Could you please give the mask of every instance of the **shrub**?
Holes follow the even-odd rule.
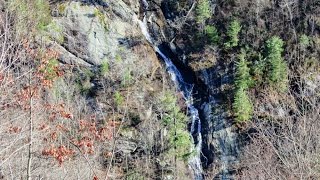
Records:
[[[62,44],[64,43],[65,39],[62,27],[54,21],[51,22],[51,23],[46,26],[46,31],[48,31],[48,33],[49,37],[54,39],[57,43]]]
[[[102,23],[102,25],[107,32],[108,28],[108,24],[107,26],[105,15],[98,9],[95,9],[94,14],[94,16],[98,18],[100,23],[101,25]]]
[[[127,86],[131,84],[133,81],[133,76],[131,75],[132,71],[128,68],[127,68],[124,73],[122,77],[122,82],[120,83],[124,86]]]
[[[121,63],[123,61],[121,56],[118,54],[116,54],[115,59],[115,60],[117,63]]]
[[[56,70],[58,66],[59,62],[55,59],[53,58],[49,60],[47,65],[44,70],[44,71],[46,75],[46,77],[45,78],[50,80],[54,79],[58,76],[57,74],[57,70]]]
[[[100,66],[99,71],[99,72],[101,76],[105,76],[109,71],[109,64],[107,60],[103,60],[103,61]]]
[[[266,63],[261,54],[259,54],[258,60],[254,62],[253,66],[252,67],[253,77],[255,78],[253,78],[255,85],[259,85],[263,83],[264,73],[266,70]]]
[[[117,106],[121,106],[122,105],[124,101],[124,97],[119,93],[121,92],[116,91],[114,95],[114,102],[115,102]]]
[[[78,88],[81,93],[81,94],[86,95],[91,92],[92,86],[91,82],[95,75],[91,68],[82,68],[79,72],[77,77],[75,81]]]
[[[202,23],[211,17],[212,14],[209,0],[199,0],[198,4],[196,8],[196,19],[198,23]]]
[[[226,47],[229,48],[235,47],[238,46],[239,40],[238,35],[241,30],[241,26],[239,21],[235,20],[233,20],[229,25],[227,29],[227,33],[228,39],[226,43],[225,44]]]
[[[300,36],[299,41],[300,46],[304,48],[310,45],[310,41],[308,36],[304,34]]]
[[[179,129],[177,128],[173,131],[174,130],[169,131],[170,138],[169,143],[171,147],[174,147],[175,155],[180,158],[187,159],[189,154],[190,154],[191,140],[190,133],[187,131],[183,129]]]
[[[59,14],[63,15],[65,13],[66,7],[67,5],[64,3],[62,3],[58,5],[58,10]]]
[[[29,35],[32,31],[34,27],[35,27],[37,31],[41,30],[45,30],[47,25],[51,22],[50,7],[49,2],[45,0],[36,0],[32,1],[22,0],[13,0],[9,1],[8,6],[9,10],[15,14],[15,30],[18,35],[22,37],[23,36]],[[27,29],[30,28],[32,29]]]
[[[273,37],[267,41],[267,58],[269,65],[269,75],[268,75],[270,83],[272,84],[280,90],[283,91],[287,89],[288,85],[288,74],[287,65],[284,61],[281,54],[283,51],[283,46],[284,44],[282,40],[278,37],[275,36]]]
[[[45,0],[36,0],[35,3],[35,18],[37,22],[37,25],[38,29],[43,30],[45,29],[47,25],[51,22],[50,7],[49,2]]]
[[[217,30],[214,26],[210,25],[206,25],[208,26],[205,26],[205,33],[207,37],[210,44],[218,44],[220,40],[220,38]]]

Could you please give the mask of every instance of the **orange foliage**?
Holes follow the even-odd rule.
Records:
[[[10,126],[8,132],[14,134],[21,132],[21,129],[23,128],[16,126]]]
[[[47,156],[54,157],[59,163],[59,165],[63,165],[62,164],[65,160],[70,158],[75,153],[73,149],[67,148],[63,145],[62,145],[58,147],[53,146],[55,145],[51,145],[51,147],[47,149],[43,150],[42,155]]]

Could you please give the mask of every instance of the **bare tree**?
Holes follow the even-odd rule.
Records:
[[[319,136],[320,128],[320,111],[319,104],[320,100],[318,95],[319,93],[319,88],[312,92],[306,88],[306,84],[302,80],[296,83],[297,90],[291,94],[277,98],[269,93],[265,97],[269,104],[269,114],[260,115],[260,119],[257,117],[250,125],[255,133],[249,134],[250,144],[245,148],[241,159],[242,169],[239,173],[239,178],[244,179],[320,179],[320,134]],[[266,118],[261,118],[263,115]]]

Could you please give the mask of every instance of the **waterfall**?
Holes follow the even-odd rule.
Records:
[[[165,63],[167,72],[169,73],[172,80],[178,88],[182,93],[187,105],[188,112],[190,119],[191,123],[191,127],[190,132],[193,139],[194,144],[191,149],[194,155],[189,159],[189,167],[192,169],[195,180],[203,180],[203,174],[200,157],[202,141],[201,132],[201,122],[199,116],[198,110],[194,107],[193,102],[192,91],[193,85],[185,82],[181,74],[170,58],[165,55],[153,42],[148,30],[147,24],[146,15],[144,15],[143,21],[136,19],[137,20],[143,34],[147,40],[153,47],[154,49],[162,59]],[[143,1],[144,7],[147,8],[149,4],[145,1]]]

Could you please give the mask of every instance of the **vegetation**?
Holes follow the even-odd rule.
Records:
[[[64,43],[65,39],[64,35],[63,30],[55,21],[51,21],[51,23],[46,26],[46,33],[44,34],[48,34],[48,36],[57,42],[57,43],[62,44]]]
[[[58,10],[59,14],[60,14],[64,15],[66,8],[67,5],[64,3],[60,3],[62,4],[58,4]]]
[[[239,60],[237,63],[236,75],[236,79],[235,83],[236,89],[233,106],[237,122],[244,122],[250,120],[253,113],[253,105],[248,94],[248,89],[252,83],[252,81],[251,77],[249,73],[250,71],[247,60],[245,58],[245,51],[241,50],[243,51],[240,53],[238,58]]]
[[[253,77],[254,85],[258,86],[264,83],[264,79],[266,68],[266,63],[265,58],[264,60],[262,56],[260,53],[257,59],[253,64],[252,69],[253,73]]]
[[[304,34],[302,34],[299,39],[299,44],[300,42],[301,47],[305,48],[310,45],[310,41],[308,36]]]
[[[68,179],[80,178],[85,179],[105,179],[109,169],[113,172],[119,172],[116,176],[120,178],[126,177],[133,179],[169,176],[176,173],[159,174],[164,168],[174,169],[176,164],[183,160],[174,161],[176,156],[182,156],[185,152],[183,148],[190,148],[191,144],[186,124],[182,124],[182,119],[186,118],[185,113],[178,108],[168,111],[170,118],[180,119],[177,127],[170,125],[165,126],[160,124],[161,117],[157,113],[164,110],[160,107],[158,111],[148,107],[156,107],[155,102],[159,102],[162,91],[173,93],[174,89],[157,78],[150,78],[155,65],[149,58],[144,56],[145,52],[141,50],[134,51],[127,47],[121,47],[121,56],[117,53],[115,60],[104,61],[97,68],[61,61],[61,55],[65,55],[61,48],[82,58],[81,49],[76,42],[74,46],[78,53],[64,47],[65,43],[70,43],[70,37],[65,41],[63,33],[70,29],[62,24],[58,24],[57,17],[51,17],[48,1],[8,1],[8,6],[3,7],[0,16],[1,25],[0,30],[0,73],[0,144],[9,146],[5,148],[0,148],[1,163],[0,178],[19,179],[33,179],[40,178],[59,179],[62,175]],[[71,2],[70,5],[66,3],[58,7],[61,12],[79,2]],[[168,151],[164,148],[168,146],[179,146],[176,150]],[[170,164],[156,168],[159,161]],[[52,38],[57,41],[47,45],[47,38]],[[129,159],[125,162],[118,164],[124,156]],[[99,169],[105,169],[102,175],[97,173]],[[166,129],[171,133],[164,134],[161,129]],[[155,152],[153,147],[159,147],[160,152]],[[162,88],[157,88],[158,84],[162,84]],[[124,150],[124,154],[115,154]],[[157,136],[161,133],[164,139]],[[125,98],[126,93],[131,98]],[[88,8],[87,5],[80,8]],[[80,40],[86,41],[86,37]]]
[[[108,26],[105,15],[103,14],[104,13],[99,10],[100,9],[95,9],[94,14],[94,16],[98,18],[99,22],[102,24],[106,31],[108,31]]]
[[[239,89],[237,89],[235,94],[234,103],[233,105],[236,118],[236,121],[240,123],[241,122],[245,122],[251,119],[253,112],[253,106],[252,101],[251,101],[247,91],[241,88]]]
[[[220,38],[217,30],[214,26],[208,25],[206,25],[205,28],[205,33],[209,41],[209,43],[214,45],[219,43],[220,42]]]
[[[32,2],[34,3],[30,3],[26,0],[12,0],[8,2],[8,9],[15,14],[17,20],[20,20],[15,22],[16,23],[14,27],[17,34],[21,36],[26,36],[27,34],[30,35],[33,30],[34,34],[35,32],[34,28],[36,31],[43,30],[41,31],[46,30],[46,27],[51,21],[50,9],[49,2],[44,0],[36,0]],[[34,29],[30,29],[26,31],[26,28],[33,28]],[[29,26],[26,27],[26,25],[31,25],[28,27]]]
[[[192,173],[187,160],[192,156],[192,138],[188,130],[187,108],[184,99],[170,80],[166,80],[165,70],[153,51],[143,38],[137,23],[128,21],[135,9],[127,4],[114,1],[111,11],[103,1],[70,2],[38,0],[9,0],[0,2],[0,141],[0,179],[95,179],[191,179]],[[204,175],[207,179],[245,179],[320,179],[319,93],[320,52],[319,9],[315,0],[270,3],[266,1],[234,0],[221,1],[205,0],[194,1],[182,0],[168,0],[161,4],[165,18],[155,19],[146,13],[147,18],[158,23],[148,23],[150,30],[157,24],[172,38],[172,43],[177,45],[177,54],[184,53],[175,63],[179,70],[183,64],[183,75],[187,74],[186,81],[193,83],[194,102],[202,111],[213,110],[202,122],[202,136],[203,144],[201,153]],[[79,30],[79,23],[90,26],[88,33]],[[109,44],[102,53],[96,43]],[[105,40],[98,39],[103,33]],[[225,159],[233,161],[222,163]],[[170,28],[161,24],[169,24]]]
[[[288,73],[287,66],[285,62],[282,57],[283,47],[283,41],[278,37],[275,36],[273,37],[267,41],[267,58],[269,65],[269,80],[273,86],[277,88],[281,91],[285,91],[288,87]]]
[[[239,40],[238,35],[241,30],[241,26],[239,21],[237,20],[232,20],[227,29],[227,35],[228,39],[226,43],[225,44],[226,48],[230,48],[238,46]]]
[[[44,72],[46,76],[44,77],[48,80],[56,79],[59,74],[57,73],[58,65],[58,61],[56,59],[52,58],[53,59],[49,59],[47,65],[46,63],[45,67],[41,70],[43,74]]]
[[[179,106],[177,106],[177,100],[174,96],[174,95],[167,92],[168,93],[165,93],[161,100],[161,105],[164,109],[165,110],[163,120],[164,125],[168,127],[169,131],[170,152],[173,152],[174,155],[180,158],[187,159],[190,153],[190,148],[192,144],[190,134],[187,129],[187,123],[188,119],[185,114],[181,112],[181,110]]]
[[[126,69],[124,72],[123,77],[121,84],[124,86],[128,86],[129,85],[133,82],[133,78],[131,74],[131,70],[130,69]]]
[[[101,76],[105,76],[109,71],[109,64],[108,60],[104,60],[101,64],[99,70],[99,72]]]
[[[117,106],[121,106],[124,102],[124,97],[119,93],[121,92],[116,91],[114,95],[114,100]]]
[[[252,82],[252,79],[250,73],[250,69],[248,66],[248,62],[246,59],[246,52],[242,49],[241,53],[238,56],[238,62],[236,62],[236,77],[235,86],[239,89],[247,89],[251,86]]]
[[[198,23],[203,23],[212,16],[212,13],[209,0],[200,0],[197,5],[196,12],[196,19]]]

